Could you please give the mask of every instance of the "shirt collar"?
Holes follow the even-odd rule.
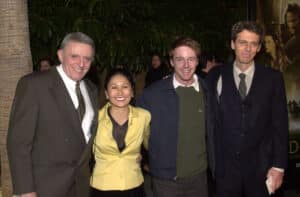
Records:
[[[199,87],[198,76],[195,74],[193,75],[194,81],[192,84],[188,85],[187,86],[181,83],[175,78],[175,73],[173,76],[173,85],[175,89],[180,86],[185,87],[193,87],[198,93],[199,91]]]
[[[73,80],[69,77],[67,75],[64,71],[61,63],[60,65],[56,67],[58,72],[62,78],[64,82],[73,86],[71,87],[75,87],[76,83],[77,82]]]

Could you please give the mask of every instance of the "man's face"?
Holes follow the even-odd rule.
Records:
[[[57,54],[61,63],[63,67],[64,72],[66,73],[68,77],[75,81],[79,81],[80,80],[84,77],[90,68],[92,62],[93,56],[93,50],[91,46],[87,44],[83,43],[70,41],[63,49],[58,50]]]
[[[249,66],[253,63],[255,55],[258,53],[261,47],[259,40],[259,35],[256,34],[256,33],[245,30],[243,30],[243,31],[237,34],[237,37],[235,41],[231,40],[231,47],[235,52],[235,60],[237,64],[237,66],[243,65],[244,66]]]
[[[293,35],[294,35],[297,28],[299,28],[300,22],[300,18],[299,20],[298,16],[291,12],[287,12],[286,15],[286,21],[288,29],[289,32]]]
[[[192,48],[185,46],[181,46],[174,49],[173,56],[170,61],[171,65],[174,69],[175,73],[175,77],[177,81],[185,85],[193,84],[194,80],[193,76],[196,70],[196,68],[198,64],[198,60],[197,56],[195,52]]]

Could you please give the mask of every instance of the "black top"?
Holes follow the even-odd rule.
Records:
[[[115,121],[110,112],[110,110],[108,110],[108,114],[112,122],[113,128],[112,133],[113,137],[117,143],[119,151],[122,152],[125,148],[125,138],[128,128],[128,120],[122,125],[120,125]]]

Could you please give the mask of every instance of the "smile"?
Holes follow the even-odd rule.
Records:
[[[123,97],[117,97],[116,100],[119,101],[124,101],[126,99]]]

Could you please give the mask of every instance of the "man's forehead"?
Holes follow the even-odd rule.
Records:
[[[245,30],[237,34],[237,40],[255,40],[259,41],[260,35],[257,34],[257,33],[250,31]]]

